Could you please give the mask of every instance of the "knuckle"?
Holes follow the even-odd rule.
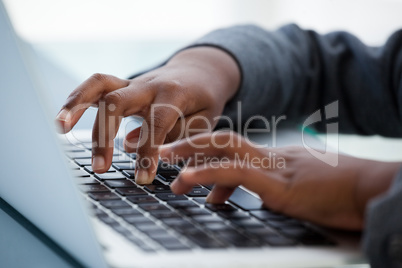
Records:
[[[183,95],[183,85],[181,81],[176,79],[168,79],[170,80],[159,81],[155,80],[152,82],[155,89],[158,94],[165,95],[169,98],[171,99],[178,100],[182,100],[181,96]]]
[[[118,91],[114,91],[105,95],[104,100],[106,104],[113,104],[117,105],[117,104],[121,103],[121,102],[124,98],[123,93]]]
[[[104,84],[108,83],[109,79],[110,81],[110,76],[105,74],[100,73],[97,73],[93,74],[90,78],[90,79],[100,82]]]
[[[175,79],[171,79],[171,80],[166,81],[161,85],[161,89],[168,91],[177,91],[177,90],[182,88],[182,82],[181,84],[180,80]]]
[[[157,110],[154,115],[151,119],[151,126],[152,126],[154,131],[158,133],[163,132],[165,128],[165,124],[166,122],[164,114],[161,110]]]
[[[74,108],[75,106],[79,104],[82,99],[84,98],[85,94],[86,93],[82,90],[75,90],[77,91],[73,91],[68,97],[65,104],[64,104],[63,108],[70,110]]]

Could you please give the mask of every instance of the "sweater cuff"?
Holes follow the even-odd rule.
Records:
[[[368,256],[372,268],[388,267],[393,268],[395,267],[402,268],[402,215],[401,211],[402,205],[402,167],[396,176],[394,181],[390,189],[387,194],[375,199],[369,204],[368,211],[367,221],[363,246],[366,254]]]

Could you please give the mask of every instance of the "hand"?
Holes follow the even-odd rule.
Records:
[[[222,203],[226,201],[237,186],[242,185],[260,196],[265,206],[281,213],[326,226],[354,230],[361,230],[364,222],[364,211],[369,200],[386,191],[390,185],[396,172],[400,167],[400,163],[387,163],[360,159],[344,155],[339,155],[339,165],[335,168],[313,157],[303,147],[259,148],[233,132],[216,132],[212,134],[200,134],[173,144],[165,145],[160,148],[161,157],[165,161],[172,162],[177,159],[190,159],[188,167],[184,169],[171,185],[172,190],[177,194],[183,194],[189,192],[197,184],[209,185],[214,183],[214,187],[207,198],[207,202],[214,203]]]
[[[143,126],[127,134],[124,145],[127,152],[133,152],[137,150],[136,173],[136,182],[142,184],[151,183],[154,178],[158,161],[158,146],[166,142],[170,142],[183,137],[183,125],[188,129],[202,129],[211,131],[218,121],[214,117],[221,115],[225,104],[235,93],[239,85],[240,77],[239,69],[233,58],[226,53],[219,49],[210,47],[197,47],[180,52],[176,55],[165,65],[131,80],[120,79],[111,75],[97,74],[92,76],[71,93],[58,115],[57,120],[61,125],[64,133],[70,131],[88,107],[93,106],[99,107],[92,135],[92,162],[93,170],[98,173],[106,172],[111,165],[113,152],[113,140],[116,135],[123,117],[134,115],[144,118]],[[195,133],[184,133],[188,136]]]

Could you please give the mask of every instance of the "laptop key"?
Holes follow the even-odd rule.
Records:
[[[240,233],[235,230],[225,230],[220,232],[216,233],[216,236],[224,240],[237,247],[257,247],[261,245],[256,241],[252,240],[249,238]]]
[[[230,197],[229,200],[232,203],[236,205],[244,210],[259,210],[261,209],[263,204],[261,200],[253,195],[240,188],[236,188],[236,189]]]
[[[177,218],[165,218],[160,220],[168,226],[174,229],[180,230],[182,231],[195,228],[194,224],[185,219]]]
[[[266,223],[272,227],[277,229],[281,229],[287,227],[299,227],[304,228],[304,225],[300,222],[294,219],[286,219],[288,220],[280,221],[266,221]]]
[[[148,204],[139,204],[139,207],[146,211],[151,211],[160,210],[171,211],[168,207],[162,204],[158,203],[152,203]]]
[[[269,245],[274,246],[293,246],[297,244],[297,242],[291,239],[278,235],[266,235],[268,236],[263,236],[259,238],[261,239],[269,244]]]
[[[275,235],[277,235],[277,232],[269,227],[267,226],[263,226],[265,227],[253,228],[245,228],[247,232],[248,233],[257,236]]]
[[[135,209],[131,207],[125,207],[123,208],[120,207],[116,208],[111,208],[111,211],[115,214],[119,216],[127,216],[132,215],[132,216],[136,215],[138,216],[142,215],[142,213]]]
[[[75,145],[71,144],[66,144],[61,147],[63,147],[63,151],[66,152],[84,152],[86,151],[85,148],[79,147]]]
[[[215,212],[220,211],[226,211],[226,212],[230,211],[234,211],[238,210],[231,205],[229,204],[216,204],[206,203],[205,206],[207,208],[210,210]]]
[[[102,210],[98,208],[95,208],[92,210],[93,214],[94,215],[99,218],[102,217],[108,217],[108,214],[106,213]]]
[[[160,229],[159,225],[158,227],[153,221],[152,224],[140,224],[136,225],[136,227],[139,231],[144,232],[151,232],[155,230],[156,231]]]
[[[110,192],[110,190],[104,186],[100,184],[97,184],[93,185],[80,185],[80,189],[85,192]]]
[[[95,185],[99,184],[99,181],[98,181],[92,177],[78,177],[80,178],[76,178],[76,180],[75,180],[78,184],[87,185]]]
[[[250,211],[250,214],[255,217],[263,221],[271,220],[278,221],[283,221],[289,219],[289,217],[264,209],[262,210],[256,210]]]
[[[224,245],[220,242],[210,237],[203,232],[199,231],[194,231],[196,232],[186,233],[186,237],[194,243],[203,248],[222,248],[223,246]]]
[[[132,182],[128,180],[124,179],[122,180],[104,180],[104,183],[108,186],[112,188],[127,188],[125,187],[133,188],[137,188],[137,186]]]
[[[192,189],[191,192],[187,193],[186,195],[190,197],[206,197],[209,193],[209,191],[207,189],[198,187],[196,187]]]
[[[154,193],[164,193],[171,192],[170,186],[166,185],[147,185],[143,188],[149,192]]]
[[[155,203],[159,203],[159,201],[153,197],[151,196],[130,196],[126,199],[135,204],[144,204]]]
[[[114,163],[130,163],[132,160],[129,158],[122,155],[120,156],[113,156],[112,161]],[[90,158],[83,158],[81,159],[77,159],[73,160],[79,165],[82,166],[90,166],[92,163],[92,159]]]
[[[195,207],[199,207],[193,201],[187,200],[174,200],[172,201],[167,201],[167,204],[174,208],[184,208]]]
[[[248,218],[250,219],[235,219],[231,222],[240,227],[247,228],[263,228],[265,225],[261,222],[255,219],[251,218],[252,219]]]
[[[178,195],[171,193],[159,193],[155,195],[158,198],[164,201],[182,200],[187,200],[187,198],[186,197],[182,195]]]
[[[116,200],[120,199],[120,197],[113,193],[108,193],[100,192],[98,193],[89,193],[88,196],[95,200],[99,201],[100,200]]]
[[[202,225],[208,230],[214,232],[218,232],[226,230],[234,230],[234,228],[225,224],[226,223],[220,222],[213,222],[215,223],[210,223]]]
[[[196,215],[192,217],[192,219],[200,224],[213,223],[219,222],[223,222],[223,219],[219,217],[212,215],[202,215],[198,216]]]
[[[122,170],[123,175],[127,177],[127,178],[134,179],[135,175],[134,174],[134,170]]]
[[[94,172],[92,168],[92,166],[84,166],[84,170],[88,172],[89,173],[94,174]],[[108,173],[112,172],[116,172],[116,169],[112,167],[110,167],[108,171],[105,171]]]
[[[90,151],[83,151],[81,152],[68,152],[66,153],[67,157],[71,158],[72,159],[89,158],[93,157],[92,156],[92,152]]]
[[[179,173],[179,172],[175,167],[174,165],[171,165],[165,162],[161,162],[161,160],[158,164],[157,174],[166,174],[171,173],[169,174],[174,174],[178,175]]]
[[[153,239],[156,238],[168,238],[173,236],[167,231],[163,228],[158,226],[158,227],[152,229],[144,230],[140,230],[143,232],[149,236],[149,237]]]
[[[115,220],[108,216],[102,216],[97,218],[99,219],[106,224],[111,226],[115,225],[119,225],[119,223]]]
[[[242,211],[217,211],[218,215],[224,218],[229,219],[248,219],[250,218],[249,214]]]
[[[72,173],[74,177],[89,177],[90,175],[89,173],[83,170],[79,169],[77,170],[72,170]]]
[[[94,175],[97,179],[104,180],[118,179],[122,180],[120,179],[125,179],[126,177],[120,173],[118,172],[112,172],[114,173],[109,173],[97,174],[97,173]]]
[[[123,216],[123,219],[127,222],[133,225],[141,225],[154,224],[154,222],[142,215],[141,216],[133,215],[135,216],[129,215],[131,216]]]
[[[121,225],[116,225],[112,226],[114,230],[118,232],[124,236],[131,235],[131,231],[130,231],[126,228]]]
[[[206,198],[204,197],[197,197],[192,199],[194,200],[194,201],[200,204],[206,204]]]
[[[203,209],[199,207],[181,207],[183,208],[178,208],[179,211],[185,215],[190,216],[208,215],[212,215],[212,213],[205,209]]]
[[[165,249],[172,250],[185,250],[190,249],[189,247],[185,245],[180,241],[177,238],[171,237],[167,238],[155,238],[156,241],[162,245]]]
[[[92,162],[91,158],[88,158],[84,159],[75,159],[74,162],[80,166],[89,166],[93,163]]]
[[[181,218],[181,217],[177,212],[173,211],[164,211],[156,210],[154,211],[150,211],[150,214],[156,218],[158,219],[169,218]]]
[[[176,179],[177,175],[176,174],[164,173],[166,174],[161,173],[163,174],[158,174],[158,177],[164,181],[169,182],[171,182]]]
[[[68,162],[68,166],[70,169],[77,170],[81,167],[74,162]]]
[[[148,194],[142,189],[138,188],[119,188],[115,190],[117,191],[116,192],[122,195],[127,196],[144,195]]]
[[[123,170],[134,170],[135,168],[135,161],[132,161],[128,163],[114,163],[112,166],[116,169],[120,171]]]
[[[121,200],[102,200],[104,201],[100,201],[100,204],[105,207],[108,208],[123,207],[130,208],[130,206],[125,202]]]
[[[128,156],[133,159],[136,159],[137,155],[136,153],[128,153]]]

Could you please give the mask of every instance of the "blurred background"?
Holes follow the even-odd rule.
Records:
[[[174,0],[56,0],[4,0],[15,29],[26,45],[27,49],[34,51],[31,61],[36,67],[37,72],[43,77],[43,85],[48,89],[51,100],[51,108],[55,115],[71,90],[90,75],[97,72],[111,74],[123,78],[163,61],[174,52],[206,33],[215,29],[236,24],[251,23],[260,25],[268,29],[274,29],[286,23],[296,23],[305,28],[313,29],[321,33],[337,30],[346,30],[356,35],[369,45],[381,45],[392,32],[402,27],[402,0],[210,0],[196,1]],[[364,138],[349,136],[340,136],[340,148],[344,151],[359,156],[378,158],[379,152],[388,160],[402,159],[402,142],[395,139],[384,139],[377,137]],[[79,124],[78,128],[91,128],[95,111],[91,109]],[[338,139],[330,139],[330,143],[337,143]]]

